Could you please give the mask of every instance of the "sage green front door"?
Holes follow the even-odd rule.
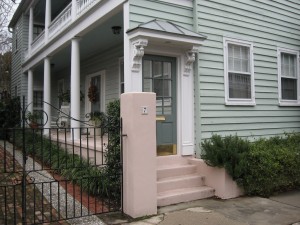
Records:
[[[156,125],[157,145],[157,155],[173,155],[177,153],[177,142],[176,107],[176,58],[157,56],[149,55],[143,56],[143,92],[156,92],[156,119],[157,127]]]

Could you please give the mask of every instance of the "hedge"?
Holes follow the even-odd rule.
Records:
[[[224,167],[228,173],[237,183],[244,190],[246,195],[255,195],[267,197],[276,193],[297,189],[300,187],[300,133],[293,133],[291,134],[287,134],[283,137],[273,137],[269,139],[262,138],[256,141],[250,143],[249,141],[236,136],[229,136],[222,138],[218,135],[213,135],[211,139],[206,140],[201,144],[203,151],[201,156],[209,166]]]

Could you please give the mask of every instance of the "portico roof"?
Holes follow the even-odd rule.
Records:
[[[154,19],[154,20],[141,24],[138,26],[134,28],[127,31],[128,35],[129,34],[137,30],[149,30],[158,32],[162,32],[166,33],[173,34],[189,37],[193,37],[202,39],[206,39],[208,37],[185,28],[181,26],[175,24],[169,21],[166,21]]]

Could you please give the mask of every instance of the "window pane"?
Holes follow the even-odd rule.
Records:
[[[281,87],[282,95],[282,99],[289,100],[297,100],[297,81],[296,79],[282,78],[281,81]]]
[[[162,77],[162,63],[160,62],[153,62],[153,77]]]
[[[144,60],[143,63],[144,61],[143,66],[143,74],[145,78],[149,78],[151,77],[152,65],[152,61],[148,60]]]
[[[164,62],[163,64],[163,68],[164,78],[167,79],[171,79],[171,63],[167,62]]]
[[[165,97],[171,97],[171,80],[164,80],[163,95]]]
[[[281,53],[281,70],[282,76],[292,77],[296,77],[297,76],[296,63],[296,55],[289,54],[285,53]]]
[[[143,82],[143,91],[146,92],[152,92],[153,91],[152,88],[152,79],[144,79]]]
[[[163,80],[161,79],[154,79],[154,90],[153,90],[156,94],[158,96],[163,96]]]
[[[228,44],[228,67],[230,71],[246,72],[250,72],[250,55],[249,47],[242,46],[230,44]]]
[[[172,113],[172,99],[170,98],[164,98],[163,101],[164,111],[164,115],[171,115]]]
[[[247,75],[231,73],[229,73],[229,98],[234,98],[251,99],[251,76]]]

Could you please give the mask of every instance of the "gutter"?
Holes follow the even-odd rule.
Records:
[[[12,18],[8,26],[8,28],[13,28],[19,19],[22,14],[27,8],[30,4],[31,0],[22,0],[19,5]],[[15,3],[15,1],[13,0],[11,1]]]

